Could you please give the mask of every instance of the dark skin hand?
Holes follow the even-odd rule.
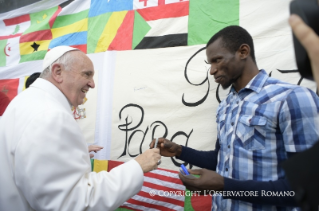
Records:
[[[159,138],[158,142],[156,147],[160,149],[160,154],[163,156],[167,157],[180,156],[182,149],[183,148],[179,145],[164,138]],[[156,140],[157,139],[153,139],[153,141],[149,144],[150,148],[154,148],[154,147]]]
[[[211,191],[209,190],[219,191],[223,190],[224,186],[224,177],[223,177],[214,171],[204,169],[190,170],[191,169],[188,170],[190,174],[200,175],[200,177],[195,179],[190,179],[184,176],[180,173],[179,172],[179,176],[186,188],[192,191],[201,191],[201,194],[205,194],[205,190]],[[159,137],[158,142],[156,147],[160,149],[160,154],[163,156],[167,157],[180,156],[180,155],[182,151],[182,147],[179,145],[164,138],[160,138]],[[156,140],[157,139],[153,139],[153,140],[150,144],[150,148],[153,148],[155,144]]]
[[[195,179],[188,178],[183,175],[179,172],[179,176],[186,188],[192,191],[200,191],[201,194],[205,194],[205,190],[207,195],[208,191],[212,191],[210,190],[218,191],[222,191],[224,187],[224,178],[220,175],[214,171],[209,170],[205,169],[201,169],[191,170],[189,168],[188,173],[196,175],[200,175],[200,177]]]

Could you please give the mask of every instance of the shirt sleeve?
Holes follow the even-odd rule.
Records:
[[[208,151],[201,151],[193,149],[188,147],[182,146],[182,152],[180,156],[175,158],[177,158],[180,159],[189,163],[193,165],[195,165],[201,168],[204,168],[215,171],[216,169],[218,158],[218,153],[220,148],[218,139],[216,142],[215,149],[216,150]]]
[[[135,194],[140,191],[143,183],[143,172],[139,164],[134,159],[113,169],[109,172],[103,171],[98,173],[90,172],[90,162],[87,145],[77,124],[70,114],[49,111],[37,115],[28,125],[24,131],[23,135],[16,148],[15,153],[15,163],[20,164],[15,166],[15,174],[14,176],[17,186],[26,198],[31,207],[36,210],[60,210],[64,211],[77,210],[114,210]]]
[[[297,87],[289,93],[280,110],[279,119],[279,126],[282,133],[286,151],[289,152],[297,152],[302,151],[311,147],[315,142],[319,140],[319,132],[318,127],[319,123],[318,121],[319,101],[318,97],[315,93],[308,89],[303,87]]]

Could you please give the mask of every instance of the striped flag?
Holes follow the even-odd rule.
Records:
[[[135,5],[138,13],[139,13],[151,28],[144,37],[141,41],[134,49],[138,49],[159,48],[166,47],[185,46],[187,45],[189,5],[189,1],[182,1],[176,3],[172,1],[167,1],[167,2],[158,0],[157,5],[151,7],[145,6],[139,7],[141,3]]]
[[[105,51],[110,50],[132,50],[132,36],[134,19],[133,4],[133,0],[113,0],[109,1],[91,0],[91,4],[89,14],[88,38],[87,49],[87,53],[96,53]]]
[[[19,63],[20,59],[19,39],[22,34],[30,25],[30,16],[28,15],[23,15],[14,18],[2,20],[0,20],[0,29],[1,27],[0,34],[0,67],[13,65]]]
[[[113,12],[110,12],[93,17],[89,17],[88,40],[88,53],[93,53],[102,52],[108,50],[128,50],[132,49],[132,36],[134,15],[133,11],[117,11]]]
[[[65,45],[80,49],[85,53],[87,53],[87,38],[88,20],[88,16],[90,4],[90,1],[76,1],[71,3],[67,6],[63,8],[61,12],[57,17],[53,25],[51,30],[52,34],[52,40],[49,45],[49,50],[57,46]]]
[[[35,60],[39,60],[43,59],[48,49],[50,41],[52,40],[51,28],[54,22],[56,17],[59,13],[61,11],[61,7],[56,7],[45,10],[35,13],[30,14],[31,25],[22,35],[20,38],[20,52],[21,56],[20,63]]]
[[[185,192],[185,187],[182,183],[178,176],[178,172],[170,170],[157,168],[157,169],[152,171],[144,174],[144,181],[142,189],[140,192],[131,198],[120,207],[125,208],[131,210],[168,210],[166,211],[175,210],[184,210]],[[123,163],[124,162],[113,161],[109,161],[109,171],[113,168]]]
[[[88,9],[84,11],[70,15],[58,16],[51,30],[52,32],[53,38],[54,39],[50,42],[49,49],[51,49],[57,46],[64,45],[71,46],[79,49],[86,53],[87,33],[88,20],[87,17],[88,13]]]
[[[142,39],[151,28],[141,16],[137,12],[133,10],[133,0],[118,0],[116,1],[112,0],[108,1],[92,0],[89,15],[88,44],[88,53],[94,53],[101,52],[109,50],[132,50]]]
[[[131,10],[129,11],[123,11],[111,12],[89,18],[88,41],[88,53],[93,53],[102,52],[108,50],[130,50],[134,49],[136,45],[140,43],[140,42],[146,34],[151,28],[138,12]]]

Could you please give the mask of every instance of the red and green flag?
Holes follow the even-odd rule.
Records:
[[[61,11],[61,7],[57,6],[52,8],[35,13],[30,14],[31,25],[22,35],[20,38],[20,52],[21,56],[20,63],[28,61],[39,60],[43,59],[45,55],[48,50],[49,45],[52,39],[52,34],[51,29],[58,13]]]

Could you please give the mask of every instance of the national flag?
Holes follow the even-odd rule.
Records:
[[[141,191],[126,202],[115,211],[142,210],[175,210],[196,211],[211,210],[212,204],[212,196],[208,194],[204,195],[199,195],[186,189],[185,188],[178,176],[178,172],[176,171],[165,169],[160,168],[144,174],[144,181],[143,186]],[[105,170],[109,171],[117,166],[121,165],[124,162],[114,161],[106,161],[98,160],[94,159],[94,171],[98,172],[102,170]],[[194,176],[199,177],[198,174]]]
[[[144,28],[139,28],[141,29],[138,33],[134,32],[134,28],[136,19],[138,20],[137,25],[141,26],[140,22],[145,22],[135,11],[131,10],[132,11],[127,11],[111,12],[89,18],[88,38],[88,42],[87,53],[94,53],[101,52],[109,50],[131,50],[133,45],[134,40],[141,40],[145,35],[150,28],[148,25]]]
[[[52,40],[52,34],[51,29],[55,20],[61,9],[60,5],[59,7],[54,7],[46,10],[35,13],[30,14],[31,25],[22,35],[20,38],[20,52],[21,56],[20,63],[35,60],[39,60],[43,59],[48,49],[50,41]]]
[[[89,9],[77,13],[62,15],[60,14],[56,19],[51,30],[52,34],[52,40],[49,45],[49,50],[57,46],[65,45],[77,48],[81,50],[85,53],[87,53],[87,39],[88,19],[88,15]]]
[[[136,11],[135,10],[134,22],[134,26],[132,39],[132,49],[135,49],[137,45],[141,42],[144,37],[151,29],[151,27],[140,14]]]
[[[178,176],[178,172],[170,170],[157,168],[157,169],[152,171],[144,174],[144,181],[142,189],[140,192],[131,198],[121,206],[120,210],[124,208],[131,210],[180,210],[184,210],[185,191],[185,187],[182,183]],[[124,162],[113,161],[109,161],[109,171],[113,168],[123,163]]]
[[[12,65],[19,63],[20,57],[19,41],[20,37],[25,30],[30,27],[30,16],[28,15],[24,15],[13,18],[2,20],[0,20],[0,29],[1,27],[0,34],[0,67]]]
[[[11,101],[19,92],[19,84],[20,80],[19,78],[17,79],[8,79],[0,80],[0,92],[4,93],[10,100]]]
[[[141,5],[139,1],[134,0],[138,4],[134,4],[136,10],[143,18],[151,28],[147,33],[141,41],[134,49],[138,49],[159,48],[166,47],[185,46],[187,45],[189,5],[189,1],[186,0],[176,3],[173,1],[162,0],[144,1],[145,3]],[[155,4],[155,6],[149,7],[147,5],[152,2]],[[155,3],[153,2],[157,2],[157,6]]]

